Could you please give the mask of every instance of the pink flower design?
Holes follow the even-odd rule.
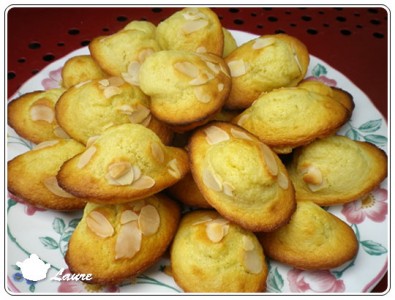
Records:
[[[383,222],[388,214],[388,205],[387,203],[388,193],[386,189],[378,188],[372,192],[362,198],[358,200],[344,205],[342,210],[342,214],[346,217],[347,221],[353,224],[359,224],[363,222],[366,217],[370,219],[375,222]]]
[[[49,72],[48,78],[43,79],[41,83],[45,90],[54,89],[52,88],[57,88],[61,87],[62,77],[62,73],[61,75],[62,69],[62,67],[61,67],[57,69]]]
[[[40,208],[32,205],[28,203],[14,195],[10,193],[8,193],[8,197],[13,200],[26,206],[24,210],[26,215],[30,216],[34,215],[36,211],[46,211],[46,209]]]
[[[329,78],[323,75],[321,75],[317,77],[313,76],[310,76],[304,79],[306,81],[319,81],[329,86],[337,87],[337,83],[336,80],[332,79]]]
[[[95,292],[116,293],[120,292],[119,287],[114,285],[104,286],[97,285],[93,284],[87,284],[80,281],[61,281],[61,282],[58,288],[58,292],[63,293],[78,293]],[[69,274],[71,274],[70,270],[66,268],[62,274],[62,275]]]
[[[292,269],[288,272],[287,276],[289,283],[291,292],[295,292],[299,293],[303,292],[326,293],[333,293],[344,292],[345,286],[343,280],[338,280],[329,270],[315,271],[307,271],[296,269]]]

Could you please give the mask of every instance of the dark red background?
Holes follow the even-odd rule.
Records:
[[[326,62],[345,75],[367,94],[386,119],[388,112],[388,13],[384,7],[363,7],[359,6],[331,7],[307,7],[218,7],[213,9],[219,16],[224,27],[254,33],[259,35],[283,32],[297,37],[305,43],[310,53]],[[156,24],[180,8],[124,7],[99,8],[89,7],[22,7],[14,6],[7,11],[7,46],[8,98],[12,95],[25,81],[53,61],[58,59],[76,49],[87,45],[94,37],[113,33],[123,27],[132,20],[147,20]],[[388,288],[387,274],[372,292],[383,292]]]

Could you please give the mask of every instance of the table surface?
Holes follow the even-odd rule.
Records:
[[[386,119],[388,118],[388,11],[382,7],[345,6],[341,7],[307,7],[217,7],[213,9],[219,16],[223,26],[230,29],[247,31],[259,35],[283,32],[296,37],[305,43],[310,53],[326,62],[346,76],[357,86],[364,91]],[[104,8],[90,7],[21,7],[15,6],[7,11],[7,64],[8,68],[7,93],[10,98],[24,82],[53,61],[58,59],[72,51],[87,45],[94,37],[114,33],[133,20],[147,20],[157,24],[180,8],[170,7],[108,7]],[[387,274],[372,292],[384,292],[388,286]]]

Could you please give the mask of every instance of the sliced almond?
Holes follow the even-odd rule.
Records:
[[[33,150],[37,150],[52,146],[57,144],[58,142],[59,144],[59,140],[48,140],[50,141],[45,141],[38,144],[33,148]]]
[[[131,205],[134,212],[139,213],[141,211],[142,207],[144,207],[146,205],[146,201],[144,199],[140,199],[142,200],[133,201]]]
[[[227,182],[223,182],[223,190],[224,194],[229,195],[227,196],[233,197],[233,192],[235,188],[229,183]]]
[[[152,118],[151,114],[149,114],[140,124],[146,127],[148,127]]]
[[[261,273],[263,269],[263,263],[262,258],[261,258],[257,249],[256,249],[249,251],[245,251],[243,260],[243,264],[245,269],[248,273],[257,274]]]
[[[206,17],[205,15],[198,10],[197,9],[192,11],[192,9],[187,9],[185,13],[182,14],[185,20],[192,20],[205,19]]]
[[[300,72],[303,73],[303,70],[298,56],[297,53],[293,47],[292,48],[293,52],[293,56],[296,63]]]
[[[114,96],[118,95],[122,93],[122,89],[116,86],[107,86],[103,91],[104,96],[107,100],[108,99]]]
[[[262,143],[259,143],[259,145],[261,152],[263,155],[264,160],[270,174],[274,176],[276,176],[278,173],[278,167],[275,155],[271,149],[266,145]]]
[[[151,177],[146,175],[142,175],[141,177],[132,183],[131,187],[138,190],[151,188],[152,187],[155,185],[155,180]]]
[[[257,38],[252,46],[252,47],[254,50],[261,49],[274,44],[276,42],[275,38],[267,37],[269,38]]]
[[[245,140],[253,141],[253,139],[246,133],[240,130],[237,130],[233,128],[231,128],[231,134],[236,138],[244,139]]]
[[[222,191],[223,186],[222,185],[222,181],[210,171],[208,169],[204,169],[202,178],[205,185],[207,187],[214,191],[218,192]]]
[[[45,186],[49,191],[57,196],[65,198],[74,198],[74,196],[65,191],[58,185],[58,180],[57,182],[56,176],[50,176],[52,177],[48,177],[43,180],[43,183]]]
[[[132,167],[134,175],[134,179],[135,181],[139,179],[141,176],[142,175],[141,172],[140,168],[136,165],[133,165]]]
[[[230,77],[229,71],[228,70],[223,64],[219,64],[221,71],[228,77]]]
[[[278,177],[277,175],[277,180],[278,184],[283,190],[287,190],[289,185],[289,181],[287,176],[282,172],[279,172]]]
[[[146,58],[152,55],[155,51],[151,48],[148,48],[141,50],[138,55],[139,62],[142,63],[146,60]]]
[[[113,86],[118,87],[124,84],[125,82],[122,78],[117,76],[113,76],[113,77],[108,78],[109,85]]]
[[[197,222],[192,223],[192,225],[197,225],[208,222],[214,220],[210,217],[205,215],[206,216],[204,216],[199,220],[195,221]]]
[[[237,124],[240,126],[243,126],[248,118],[250,117],[250,114],[248,113],[244,113],[246,114],[242,114],[238,121],[237,120]]]
[[[53,131],[55,136],[59,137],[60,138],[66,139],[70,138],[70,137],[61,127],[57,125],[57,127],[56,125]]]
[[[193,80],[189,81],[189,84],[194,86],[206,84],[206,83],[215,78],[214,75],[206,71],[207,72],[201,72],[198,77],[194,78]]]
[[[214,222],[208,222],[210,223],[206,223],[206,234],[209,239],[210,240],[214,243],[217,243],[221,241],[225,235],[225,228],[224,230],[225,225],[220,223]]]
[[[207,49],[203,46],[198,47],[195,51],[197,53],[207,53]]]
[[[101,135],[95,135],[97,136],[93,136],[89,137],[86,143],[86,146],[87,148],[91,146],[100,136]]]
[[[137,221],[134,221],[121,225],[116,242],[115,249],[115,259],[128,258],[132,258],[140,251],[141,247],[142,236],[141,232],[138,227]]]
[[[186,61],[181,61],[183,62],[178,62],[174,64],[174,68],[178,71],[189,77],[194,78],[198,77],[199,73],[199,69],[193,63]]]
[[[86,223],[89,229],[93,232],[98,236],[102,238],[104,238],[111,237],[114,233],[114,229],[113,227],[106,217],[101,213],[97,211],[93,210],[88,215],[86,219]]]
[[[206,140],[210,146],[221,142],[229,140],[230,138],[228,133],[222,129],[216,126],[211,126],[205,129],[204,130],[204,131],[206,135]]]
[[[55,114],[54,109],[46,105],[40,104],[35,104],[31,106],[30,111],[30,117],[32,121],[44,121],[48,123],[52,123],[53,122],[55,118]]]
[[[246,74],[247,69],[245,64],[243,60],[236,60],[228,62],[228,66],[230,70],[231,76],[235,78],[243,75]]]
[[[303,179],[306,183],[314,185],[319,185],[323,183],[323,177],[320,169],[317,167],[313,165],[309,165],[309,166],[303,169],[302,171],[303,175]]]
[[[177,159],[173,159],[169,161],[167,165],[168,167],[168,171],[173,177],[177,178],[181,178],[181,173],[178,166],[178,162]]]
[[[214,74],[219,74],[219,73],[221,69],[219,65],[215,63],[209,62],[211,61],[206,61],[206,65],[208,66],[210,70],[214,72]]]
[[[163,163],[165,157],[164,152],[162,148],[158,143],[154,142],[152,143],[151,144],[151,152],[156,161],[160,162],[158,163]]]
[[[132,106],[127,104],[122,104],[124,105],[117,106],[116,109],[117,110],[124,114],[127,114],[128,115],[132,114],[135,110]]]
[[[205,27],[209,24],[208,20],[204,19],[199,19],[197,20],[191,20],[186,22],[181,28],[181,29],[185,34],[189,34],[193,32],[195,32]]]
[[[96,147],[92,146],[91,146],[85,150],[81,155],[79,159],[77,164],[77,168],[81,169],[87,165],[96,151]]]
[[[133,221],[137,221],[139,217],[138,216],[134,211],[130,210],[126,210],[121,213],[120,222],[122,225]]]
[[[137,61],[132,61],[128,66],[128,71],[125,73],[123,73],[121,74],[123,79],[130,84],[138,86],[139,84],[139,80],[138,76],[141,64]]]
[[[79,83],[75,85],[74,84],[74,88],[78,89],[79,88],[91,82],[93,80],[86,80],[88,81],[84,81]]]
[[[134,111],[129,115],[129,119],[131,123],[133,123],[138,124],[142,122],[149,116],[150,112],[150,110],[146,107],[140,104],[138,104]]]
[[[142,206],[139,216],[138,221],[139,227],[141,231],[144,236],[148,236],[154,234],[158,231],[160,224],[160,216],[156,208],[152,205],[147,205],[143,207]]]
[[[251,238],[251,237],[244,235],[242,237],[242,246],[244,250],[249,251],[254,250],[255,246],[252,239]]]
[[[112,122],[110,122],[106,124],[102,127],[103,132],[104,131],[113,126],[114,126],[114,123]]]
[[[121,177],[130,171],[132,167],[130,163],[128,162],[120,161],[122,162],[116,162],[109,165],[108,169],[108,173],[112,178],[116,179]]]
[[[107,79],[103,79],[98,82],[100,86],[104,88],[109,86],[110,84],[109,80]]]
[[[224,88],[224,84],[222,83],[218,83],[217,88],[219,92],[222,92]]]
[[[204,103],[209,103],[211,100],[211,96],[207,93],[206,92],[204,88],[200,86],[196,86],[198,87],[195,87],[194,92],[196,98],[199,102]]]

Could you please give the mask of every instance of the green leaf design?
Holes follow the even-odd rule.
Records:
[[[360,233],[357,225],[355,224],[351,224],[351,226],[353,229],[356,235],[357,240],[360,241]]]
[[[327,72],[326,68],[322,65],[321,64],[317,64],[312,70],[312,74],[314,77],[318,77],[322,75],[326,75],[327,73]]]
[[[364,251],[370,255],[378,256],[383,254],[386,253],[387,253],[387,249],[380,244],[376,242],[370,240],[366,240],[361,242],[362,248],[363,246]]]
[[[58,244],[53,238],[49,237],[39,237],[39,238],[41,242],[44,246],[45,247],[49,249],[56,249],[60,246]]]
[[[35,285],[33,284],[32,283],[29,287],[29,291],[33,293],[35,292]]]
[[[272,292],[281,292],[284,285],[284,281],[280,273],[279,273],[277,268],[275,268],[270,271],[267,283],[268,285],[268,289]]]
[[[60,218],[56,218],[53,220],[52,227],[55,231],[57,233],[61,235],[62,235],[65,229],[65,222]]]
[[[377,146],[384,146],[386,145],[388,141],[387,137],[381,135],[371,134],[367,134],[369,135],[365,135],[364,138],[366,141],[375,144]]]
[[[75,228],[76,228],[79,223],[81,219],[82,218],[76,218],[74,219],[73,219],[69,222],[68,227]]]
[[[380,119],[376,120],[371,120],[361,125],[358,129],[362,132],[369,133],[374,132],[381,128],[382,120],[383,119]]]
[[[358,141],[362,140],[362,136],[355,130],[352,128],[351,128],[345,133],[345,137],[346,136],[351,139],[354,140]]]
[[[14,200],[10,198],[8,200],[8,204],[7,211],[12,207],[18,203]]]
[[[73,232],[74,231],[68,231],[64,233],[61,237],[61,241],[68,242]]]

